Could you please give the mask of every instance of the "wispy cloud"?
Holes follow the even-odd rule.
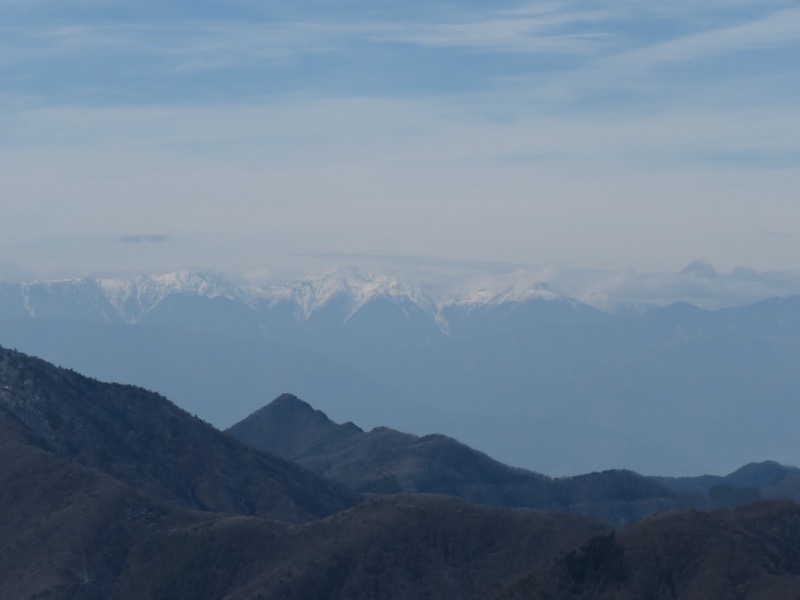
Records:
[[[238,2],[224,10],[210,1],[178,7],[161,3],[83,2],[78,10],[56,9],[58,2],[33,1],[2,12],[15,15],[0,24],[0,188],[0,240],[17,239],[22,249],[32,232],[104,232],[119,255],[176,253],[204,234],[218,241],[228,260],[269,246],[282,252],[359,253],[436,256],[519,263],[533,256],[545,263],[671,267],[702,255],[725,268],[742,263],[782,268],[795,259],[800,247],[795,239],[754,236],[750,245],[741,244],[741,231],[792,232],[800,227],[796,195],[800,154],[800,90],[791,58],[798,48],[798,6],[791,0],[682,0],[661,4],[636,0],[533,2],[393,4],[349,1],[343,6]],[[181,244],[156,244],[145,237],[127,240],[146,245],[134,253],[116,240],[148,231],[165,222]],[[219,248],[204,255],[223,261]]]
[[[587,13],[552,16],[504,16],[498,13],[478,20],[430,23],[374,21],[329,22],[295,21],[278,23],[262,22],[244,23],[240,22],[216,23],[189,21],[167,24],[103,24],[43,25],[7,29],[3,61],[7,63],[47,57],[61,59],[98,52],[110,52],[122,59],[157,57],[168,60],[159,68],[223,68],[267,60],[278,62],[294,56],[337,52],[355,45],[379,47],[388,43],[437,48],[448,48],[485,51],[560,54],[584,54],[594,51],[609,41],[610,36],[602,31],[572,31],[564,28],[580,19],[600,18]]]
[[[665,99],[690,95],[696,103],[700,90],[712,103],[723,100],[727,103],[737,98],[748,102],[752,91],[764,100],[764,83],[772,72],[782,73],[785,78],[785,63],[781,54],[800,50],[800,7],[741,17],[734,24],[728,19],[706,17],[700,29],[683,30],[651,39],[639,39],[631,34],[617,49],[589,58],[585,62],[559,72],[545,82],[538,94],[560,99],[591,98],[592,93],[612,94],[618,103],[632,92],[643,92],[663,103]],[[715,93],[714,84],[722,90]],[[774,88],[774,81],[768,86]]]
[[[322,90],[356,86],[384,94],[388,79],[379,75],[380,64],[387,61],[407,87],[403,93],[425,93],[436,79],[469,82],[475,90],[488,85],[499,89],[510,82],[527,80],[541,92],[563,98],[595,89],[618,92],[628,87],[653,85],[654,80],[641,81],[658,69],[672,65],[689,65],[696,69],[713,59],[729,57],[737,53],[797,46],[800,15],[798,7],[786,8],[786,2],[770,2],[753,11],[753,3],[738,3],[749,9],[733,19],[719,2],[681,3],[681,10],[695,15],[693,24],[679,20],[679,9],[657,9],[637,1],[618,3],[603,2],[588,11],[582,2],[545,3],[466,10],[440,10],[420,18],[387,20],[351,11],[334,18],[296,12],[275,19],[259,13],[252,18],[215,19],[175,18],[159,22],[115,19],[54,24],[46,22],[4,26],[0,46],[0,61],[27,71],[24,80],[48,85],[41,68],[66,69],[80,60],[81,68],[68,69],[77,74],[63,87],[123,87],[133,77],[141,83],[130,93],[146,94],[148,83],[157,89],[185,87],[187,96],[199,86],[207,95],[208,83],[187,78],[202,74],[225,73],[230,94],[275,89],[268,81],[279,82],[284,93],[303,81],[305,89]],[[704,76],[713,80],[738,79],[737,75],[709,64]],[[505,60],[496,53],[545,58],[545,63]],[[413,49],[436,54],[436,60],[420,60]],[[484,66],[476,67],[476,55],[483,56]],[[215,88],[215,96],[225,96],[224,88]],[[247,78],[248,84],[237,80],[236,72]],[[333,66],[338,77],[326,75]]]
[[[590,27],[609,20],[612,15],[607,11],[576,10],[555,5],[538,6],[535,10],[497,10],[469,20],[420,24],[402,23],[389,25],[378,24],[371,35],[372,39],[439,48],[460,48],[474,51],[534,54],[585,54],[596,52],[613,41],[614,37],[607,30]]]
[[[800,29],[800,8],[782,10],[736,25],[711,28],[710,30],[682,36],[626,53],[615,59],[620,66],[631,67],[636,66],[648,68],[671,63],[699,62],[721,56],[729,56],[737,53],[779,47],[800,45],[800,38],[797,33]]]
[[[292,54],[316,52],[324,47],[324,37],[320,37],[318,28],[299,25],[289,27],[261,24],[212,24],[200,22],[186,22],[177,24],[84,24],[30,27],[14,30],[14,39],[6,39],[4,62],[9,63],[48,58],[65,60],[93,55],[92,61],[115,58],[120,62],[119,67],[125,69],[131,60],[157,59],[156,68],[161,71],[178,69],[223,68],[236,64],[242,65],[255,61],[279,61]]]

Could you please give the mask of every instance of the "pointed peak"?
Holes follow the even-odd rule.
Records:
[[[265,408],[271,407],[276,408],[284,408],[282,409],[292,408],[301,409],[309,411],[315,411],[315,409],[308,403],[300,399],[292,393],[283,393],[268,404]]]
[[[293,302],[297,307],[297,317],[303,319],[308,319],[312,314],[334,302],[343,301],[345,320],[371,300],[381,297],[389,298],[395,301],[407,299],[433,314],[434,304],[430,297],[417,286],[410,284],[390,275],[365,273],[354,267],[341,267],[304,277],[294,282],[270,288],[269,293],[274,303],[281,301]]]
[[[309,421],[319,423],[334,424],[332,420],[322,411],[315,408],[307,402],[290,393],[283,393],[266,405],[245,419],[245,421],[252,418],[258,420],[266,418],[271,419],[277,419],[283,422],[297,420],[304,422]]]
[[[295,459],[306,454],[311,449],[326,443],[332,443],[364,432],[352,423],[339,425],[330,420],[326,414],[291,394],[285,393],[227,430],[234,437],[256,448],[270,452],[289,459]]]

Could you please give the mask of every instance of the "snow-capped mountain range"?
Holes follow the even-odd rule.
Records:
[[[524,302],[534,299],[555,301],[568,299],[540,284],[530,286],[510,285],[502,289],[474,288],[457,293],[438,290],[431,285],[409,283],[390,276],[364,273],[352,268],[344,268],[305,277],[290,283],[265,287],[235,285],[215,275],[184,271],[154,276],[140,276],[132,280],[101,278],[84,278],[26,283],[0,283],[0,316],[60,317],[81,318],[90,316],[94,308],[95,318],[109,322],[138,323],[168,298],[176,296],[200,298],[211,300],[220,299],[240,303],[254,310],[270,310],[281,304],[289,303],[298,321],[310,319],[312,315],[335,302],[342,303],[345,321],[374,299],[383,298],[398,304],[408,303],[440,321],[443,309],[457,306],[474,307]]]
[[[466,309],[524,303],[533,300],[559,301],[591,306],[606,313],[642,313],[650,307],[682,302],[708,309],[742,306],[773,297],[783,297],[800,294],[800,270],[758,272],[754,269],[739,267],[727,273],[718,272],[708,263],[694,261],[681,271],[673,273],[642,273],[634,271],[599,271],[553,267],[523,268],[508,272],[482,273],[444,279],[428,274],[427,279],[410,280],[390,275],[365,273],[353,267],[339,268],[276,285],[261,286],[235,284],[212,274],[186,271],[128,279],[106,278],[84,278],[26,283],[0,282],[0,317],[11,316],[93,318],[109,322],[139,323],[169,298],[181,297],[233,302],[256,312],[288,308],[298,322],[310,319],[322,309],[336,304],[338,316],[346,320],[377,299],[384,299],[406,309],[413,308],[433,318],[446,330],[446,313],[460,307]]]

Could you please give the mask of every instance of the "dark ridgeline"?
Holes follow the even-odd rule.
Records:
[[[658,482],[628,471],[620,470],[569,478],[555,479],[529,471],[507,466],[451,438],[441,435],[417,436],[382,427],[365,432],[350,422],[339,426],[325,415],[291,394],[285,394],[229,429],[228,433],[247,444],[297,462],[320,475],[339,482],[365,494],[387,494],[417,492],[447,494],[475,503],[509,507],[522,507],[568,511],[600,518],[615,525],[686,503],[686,498],[678,498]]]
[[[577,517],[474,507],[456,499],[434,496],[409,496],[373,500],[349,510],[360,498],[340,485],[328,482],[295,464],[246,446],[172,405],[162,397],[131,386],[102,383],[11,350],[0,349],[0,589],[4,598],[164,599],[269,598],[405,598],[411,589],[428,598],[480,598],[522,576],[533,565],[584,540],[604,527],[595,521]]]
[[[495,600],[558,600],[581,599],[610,600],[672,599],[691,600],[742,599],[800,599],[800,506],[792,502],[763,501],[733,509],[710,512],[682,511],[659,515],[622,529],[597,535],[580,547],[544,564],[497,596]]]
[[[417,436],[382,427],[365,432],[352,423],[336,424],[323,413],[291,394],[284,394],[229,429],[228,433],[247,444],[297,462],[321,476],[344,484],[364,494],[381,494],[421,492],[446,494],[479,504],[564,511],[593,517],[615,526],[674,508],[708,508],[736,505],[762,498],[799,498],[800,470],[769,462],[748,465],[727,476],[710,476],[683,478],[648,477],[626,470],[611,470],[570,477],[554,478],[505,465],[451,438],[441,435]]]
[[[0,588],[3,598],[166,600],[267,599],[328,600],[363,599],[642,598],[797,597],[800,592],[800,509],[793,503],[770,502],[717,512],[679,511],[666,513],[614,530],[593,519],[568,514],[476,505],[445,495],[371,493],[367,500],[286,460],[249,447],[184,412],[160,396],[134,387],[101,383],[16,352],[0,349]],[[444,436],[414,437],[384,428],[365,433],[352,424],[337,425],[295,398],[286,395],[260,412],[281,414],[270,431],[276,445],[319,466],[330,449],[329,473],[345,473],[368,487],[377,481],[394,491],[439,485],[442,491],[490,503],[525,497],[526,486],[552,486],[572,511],[581,506],[598,512],[611,501],[639,501],[672,486],[674,497],[724,485],[735,491],[792,489],[793,470],[770,463],[750,465],[720,481],[655,481],[627,472],[609,472],[559,480],[507,467]],[[352,460],[371,457],[360,471]]]
[[[147,492],[175,500],[192,508],[262,516],[289,521],[302,521],[327,515],[355,504],[358,498],[345,488],[328,482],[281,458],[255,451],[225,435],[156,394],[131,386],[102,383],[16,352],[2,350],[0,354],[0,405],[25,425],[34,444],[88,467],[95,468]]]

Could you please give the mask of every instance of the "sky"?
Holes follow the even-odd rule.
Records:
[[[169,272],[178,269],[208,269],[259,282],[348,263],[470,265],[480,268],[558,267],[609,272],[677,273],[699,259],[734,277],[737,267],[774,272],[800,268],[800,1],[682,0],[659,4],[642,0],[498,2],[419,0],[199,1],[0,0],[0,279]]]

